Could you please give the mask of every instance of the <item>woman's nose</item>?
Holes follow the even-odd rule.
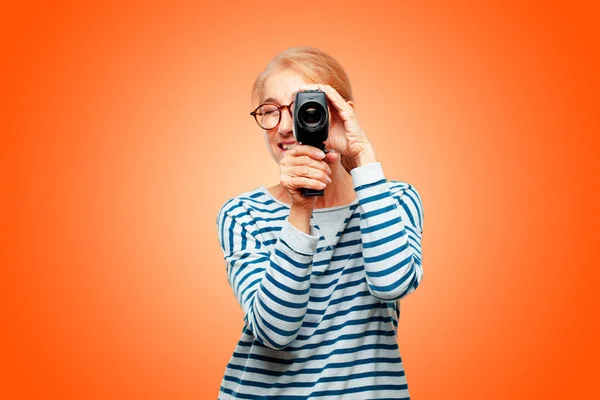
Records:
[[[291,115],[291,114],[288,109],[283,109],[285,110],[282,110],[281,120],[278,129],[280,134],[287,134],[293,131],[293,121]]]

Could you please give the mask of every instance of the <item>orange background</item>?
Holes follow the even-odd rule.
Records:
[[[0,397],[51,399],[216,399],[225,367],[242,330],[242,313],[227,282],[215,221],[218,209],[228,198],[262,184],[273,185],[279,173],[251,116],[250,88],[254,78],[279,51],[297,45],[311,45],[329,52],[346,68],[353,85],[359,121],[374,145],[387,177],[413,183],[424,202],[423,284],[403,301],[399,340],[412,399],[598,399],[598,282],[599,176],[595,158],[598,153],[598,11],[585,3],[463,2],[373,2],[321,2],[316,13],[304,2],[258,1],[217,5],[166,2],[84,5],[43,2],[1,7],[1,178]]]

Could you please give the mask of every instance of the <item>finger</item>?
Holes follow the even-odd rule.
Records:
[[[321,181],[326,183],[330,183],[331,179],[327,173],[322,170],[314,168],[304,165],[298,166],[292,166],[287,168],[283,171],[290,176],[295,177],[304,177],[313,179]]]
[[[324,189],[327,185],[323,182],[316,180],[308,178],[302,177],[297,177],[292,179],[291,180],[291,186],[296,189],[304,188],[308,188],[317,190]]]
[[[305,84],[299,88],[300,91],[313,90],[319,90],[318,85],[319,84]]]
[[[297,166],[304,165],[321,170],[331,176],[331,170],[326,161],[327,155],[324,161],[319,161],[307,156],[301,155],[303,156],[296,156],[298,157],[290,156],[287,164],[291,166]]]
[[[325,153],[321,150],[313,146],[307,145],[297,144],[291,149],[286,152],[295,157],[304,155],[308,156],[317,160],[321,160],[325,158]]]
[[[299,88],[300,91],[313,90],[318,90],[324,92],[331,102],[335,105],[337,109],[341,111],[344,105],[349,105],[343,98],[334,88],[329,85],[319,84],[306,84]]]
[[[327,96],[331,101],[336,109],[341,113],[349,117],[354,115],[354,110],[350,104],[332,87],[330,85],[316,84],[318,90],[325,92]]]
[[[338,161],[339,157],[339,153],[333,152],[331,152],[331,151],[327,153],[325,158],[323,161],[328,164],[334,164]]]

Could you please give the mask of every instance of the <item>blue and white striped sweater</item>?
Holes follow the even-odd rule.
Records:
[[[423,277],[421,258],[421,239],[423,227],[422,201],[415,188],[404,182],[386,180],[379,162],[352,169],[351,173],[357,197],[350,205],[314,210],[308,235],[288,223],[289,206],[273,198],[265,187],[261,187],[234,197],[223,205],[217,219],[218,233],[226,264],[227,278],[244,313],[244,330],[228,365],[220,388],[219,399],[355,399],[381,398],[409,399],[409,394],[396,336],[400,309],[397,301],[415,290]],[[337,218],[339,231],[325,236],[324,225]]]

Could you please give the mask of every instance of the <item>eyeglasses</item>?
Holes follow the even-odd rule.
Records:
[[[292,111],[291,107],[294,101],[288,105],[278,106],[274,104],[263,104],[258,106],[255,110],[250,113],[255,119],[257,123],[262,129],[269,130],[275,129],[279,125],[281,121],[282,109],[287,108],[287,109],[293,121]]]

